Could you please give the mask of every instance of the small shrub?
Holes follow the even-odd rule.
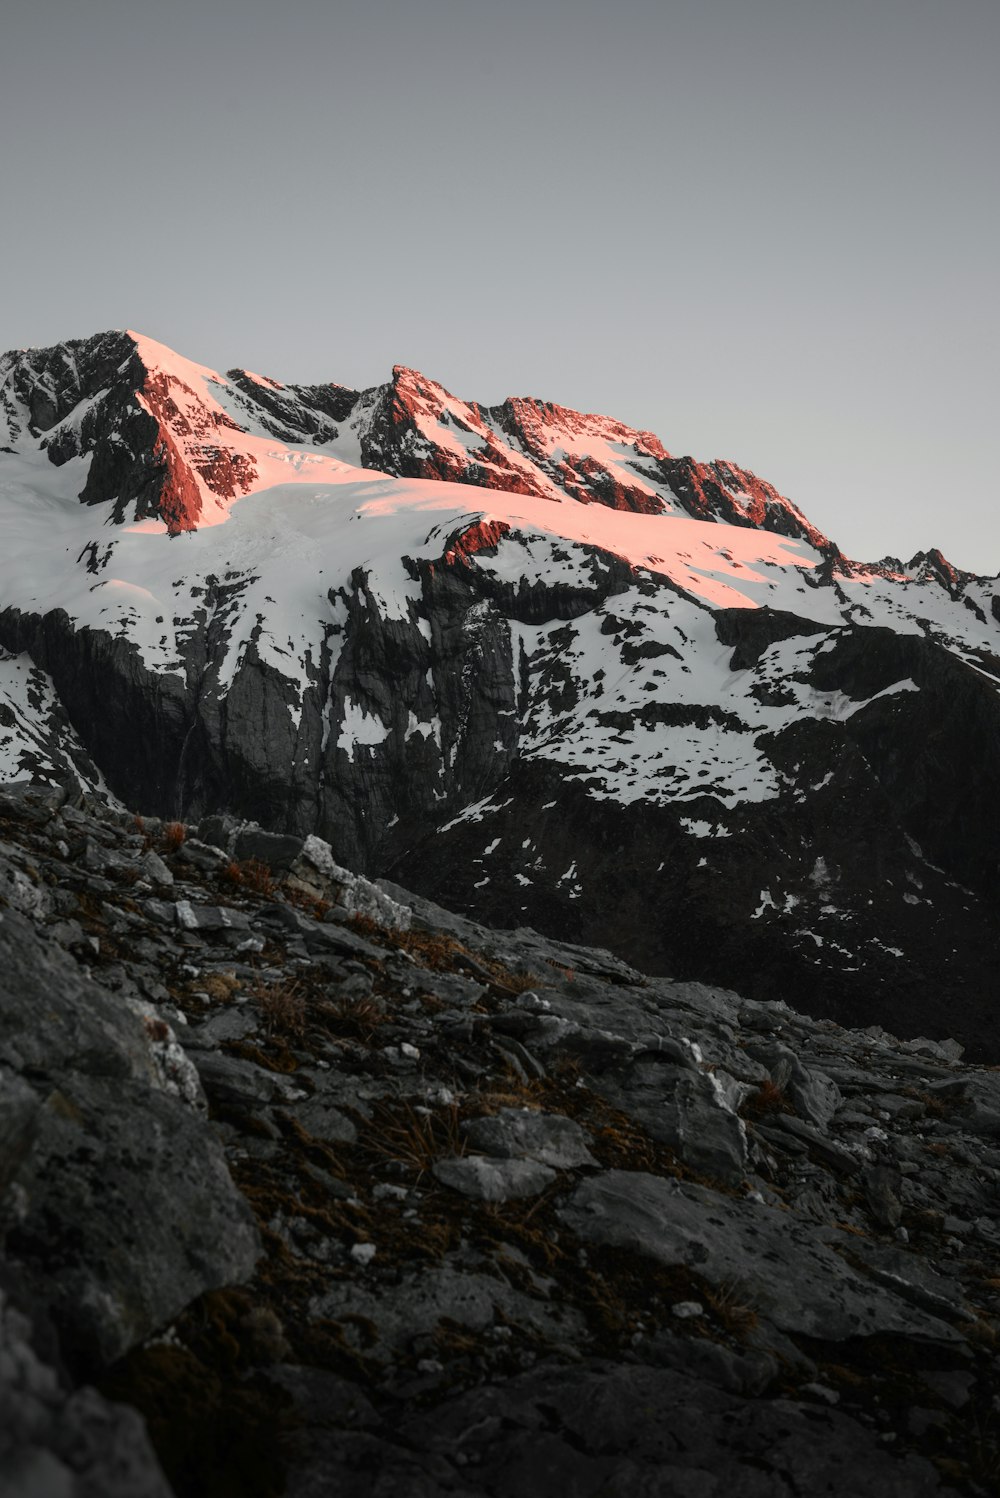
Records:
[[[758,1314],[745,1287],[737,1280],[725,1280],[716,1287],[705,1291],[705,1298],[718,1320],[725,1329],[737,1338],[747,1335],[758,1323]]]
[[[493,972],[495,986],[510,995],[518,995],[540,986],[543,982],[535,974],[528,972],[513,972],[507,969],[500,963],[495,961],[486,964]]]
[[[162,830],[162,837],[163,843],[167,850],[175,852],[182,846],[186,839],[187,830],[184,824],[177,821],[166,823]]]
[[[262,896],[273,896],[275,889],[273,874],[268,865],[257,859],[248,859],[241,861],[231,860],[222,871],[222,878],[237,887]]]
[[[213,1002],[225,1003],[231,1000],[234,994],[240,986],[239,981],[233,972],[222,972],[204,975],[195,980],[195,986],[200,990],[206,993]]]
[[[759,1119],[782,1113],[790,1113],[794,1111],[783,1090],[769,1078],[763,1081],[755,1092],[747,1097],[740,1110],[743,1115],[752,1119]]]
[[[323,1005],[321,1013],[336,1034],[354,1038],[366,1044],[370,1044],[379,1028],[387,1022],[388,1017],[378,999],[372,996],[350,998],[342,996],[332,1002]]]
[[[270,985],[260,980],[250,994],[256,1002],[263,1019],[266,1033],[269,1037],[275,1035],[285,1038],[299,1038],[305,1033],[307,1022],[307,1006],[298,982],[290,980]]]
[[[410,1104],[393,1107],[384,1103],[374,1111],[370,1144],[375,1153],[422,1175],[439,1159],[465,1154],[465,1141],[461,1131],[458,1107],[452,1105],[434,1112],[419,1112]]]

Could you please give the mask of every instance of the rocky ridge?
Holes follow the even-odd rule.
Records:
[[[321,838],[275,834],[221,815],[190,825],[135,818],[66,787],[19,784],[0,790],[0,1294],[0,1491],[76,1495],[411,1495],[686,1494],[990,1494],[1000,1473],[997,1433],[1000,1072],[963,1063],[958,1044],[841,1027],[719,988],[645,975],[608,951],[556,942],[529,928],[493,931],[398,888],[347,873]]]
[[[836,548],[774,487],[734,464],[673,457],[656,436],[612,419],[529,398],[512,398],[495,407],[461,400],[418,371],[397,365],[389,382],[361,391],[338,385],[292,386],[236,368],[223,375],[182,360],[154,341],[129,331],[114,331],[44,349],[13,350],[0,357],[0,434],[7,452],[33,447],[37,441],[56,467],[82,455],[94,455],[79,499],[90,504],[116,497],[115,520],[159,515],[176,534],[205,523],[219,507],[259,486],[261,455],[245,442],[247,432],[331,450],[359,466],[406,477],[449,481],[549,499],[566,495],[583,503],[648,513],[676,512],[800,537],[839,556]]]
[[[848,561],[786,500],[736,466],[673,458],[653,435],[542,401],[466,402],[410,369],[369,391],[284,385],[254,374],[207,370],[138,335],[113,333],[47,350],[16,351],[0,364],[0,768],[0,779],[76,780],[145,813],[194,821],[221,809],[284,833],[325,837],[353,870],[397,880],[453,909],[500,926],[529,920],[563,940],[600,942],[650,971],[721,984],[854,1025],[879,1020],[901,1035],[957,1036],[978,1059],[998,1059],[993,1004],[1000,964],[993,806],[998,795],[1000,585],[955,569],[936,552],[862,566]]]

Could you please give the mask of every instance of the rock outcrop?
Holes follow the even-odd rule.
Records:
[[[197,826],[137,819],[66,792],[19,786],[0,793],[4,1013],[0,1033],[0,1209],[3,1215],[0,1475],[13,1490],[158,1498],[223,1492],[545,1498],[553,1492],[801,1493],[988,1494],[995,1484],[999,1301],[993,1264],[1000,1239],[1000,1081],[994,1070],[964,1063],[958,1044],[841,1027],[721,988],[645,975],[609,951],[560,943],[529,928],[493,931],[403,890],[350,873],[327,845],[213,816]]]

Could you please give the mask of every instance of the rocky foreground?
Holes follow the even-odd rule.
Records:
[[[452,1498],[674,1498],[995,1493],[999,1475],[1000,1070],[962,1065],[959,1046],[845,1029],[724,990],[648,978],[604,952],[476,926],[400,890],[346,874],[320,839],[278,836],[219,817],[185,828],[110,812],[70,791],[14,785],[0,794],[0,1494],[28,1498],[145,1498],[149,1495]]]

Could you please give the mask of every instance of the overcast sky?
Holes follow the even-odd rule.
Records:
[[[285,0],[283,5],[252,0],[5,0],[0,61],[2,249],[0,253],[0,348],[45,343],[130,325],[215,368],[241,364],[286,381],[376,384],[396,362],[417,366],[467,399],[536,395],[654,429],[673,452],[732,458],[777,484],[851,555],[866,558],[938,546],[956,563],[982,572],[1000,571],[997,434],[1000,5],[994,0],[691,0],[503,0]]]

